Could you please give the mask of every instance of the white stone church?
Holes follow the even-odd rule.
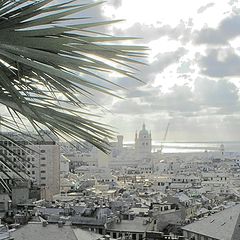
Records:
[[[143,124],[142,128],[139,132],[136,132],[135,137],[135,142],[134,147],[123,147],[123,137],[118,136],[118,141],[112,143],[112,155],[111,159],[109,163],[109,167],[115,169],[120,169],[124,167],[127,167],[138,168],[140,172],[145,173],[151,173],[152,171],[152,153],[151,155],[152,147],[152,143],[151,132],[147,130],[145,124]]]
[[[135,138],[135,148],[136,160],[138,160],[142,162],[147,161],[149,161],[151,158],[152,143],[151,132],[148,132],[146,129],[145,124],[143,124],[142,129],[141,131],[140,129],[139,135],[136,131]]]

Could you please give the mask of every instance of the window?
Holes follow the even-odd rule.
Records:
[[[43,149],[39,152],[43,153],[47,152]]]
[[[35,174],[35,171],[32,171],[32,174]]]
[[[46,177],[41,177],[41,180],[46,180]]]
[[[41,170],[41,173],[46,173],[46,171],[45,170]]]
[[[41,160],[46,160],[46,158],[44,157],[42,157]]]
[[[45,164],[41,164],[41,167],[45,167],[47,165]]]

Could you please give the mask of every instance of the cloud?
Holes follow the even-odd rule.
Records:
[[[143,85],[145,86],[140,86],[135,89],[133,89],[129,91],[127,91],[126,96],[127,99],[140,98],[144,99],[145,100],[152,97],[160,95],[161,89],[160,87],[153,87],[150,85]]]
[[[152,49],[150,56],[153,60],[149,66],[140,67],[140,71],[138,75],[146,84],[144,85],[132,79],[112,74],[106,74],[109,79],[127,88],[126,92],[113,87],[115,95],[125,96],[127,99],[119,99],[97,93],[93,98],[96,102],[110,110],[113,114],[103,110],[106,122],[118,128],[119,132],[125,135],[129,139],[133,140],[135,130],[141,127],[142,121],[146,122],[148,129],[154,130],[153,139],[162,139],[167,123],[171,118],[171,123],[167,140],[179,141],[184,140],[228,140],[239,139],[240,121],[239,89],[231,80],[240,75],[240,57],[238,53],[239,49],[233,48],[238,41],[230,41],[240,36],[240,15],[236,0],[229,0],[225,2],[209,0],[207,4],[203,6],[199,3],[182,4],[183,9],[174,7],[176,11],[182,12],[181,18],[176,14],[169,15],[165,4],[153,0],[168,16],[162,15],[157,18],[151,18],[151,12],[146,11],[146,15],[138,20],[137,17],[132,18],[131,11],[138,11],[130,9],[131,4],[124,4],[132,1],[112,0],[100,6],[83,12],[84,16],[93,16],[89,21],[108,20],[123,16],[127,19],[124,23],[98,28],[97,31],[103,31],[108,34],[112,34],[116,36],[133,36],[143,38],[137,44],[149,45]],[[103,109],[92,106],[97,114]],[[205,53],[198,53],[201,49],[205,49]],[[103,82],[104,86],[110,86]],[[187,12],[185,6],[189,7]]]
[[[194,33],[194,37],[193,42],[196,44],[218,45],[227,45],[229,40],[231,40],[235,38],[240,35],[240,27],[239,29],[240,21],[240,15],[233,15],[231,16],[226,18],[220,22],[219,26],[215,29],[206,27],[201,30]]]
[[[134,91],[128,94],[128,99],[124,101],[119,101],[113,105],[113,112],[121,114],[153,114],[158,113],[162,111],[183,113],[183,115],[188,112],[193,112],[199,110],[198,106],[194,104],[193,99],[193,94],[190,88],[186,86],[174,86],[169,93],[162,93],[160,88],[156,88],[148,86],[149,87],[144,87],[140,88],[136,91]]]
[[[238,3],[238,0],[231,0],[227,3],[230,5],[235,5],[233,4]]]
[[[187,113],[201,110],[199,106],[195,104],[194,100],[194,96],[189,86],[180,86],[174,85],[176,86],[172,87],[170,92],[165,94],[160,97],[159,102],[160,109],[162,109],[166,111],[173,112],[183,113],[184,116],[186,112]],[[158,104],[154,105],[157,106],[157,105]]]
[[[122,0],[112,0],[111,3],[113,7],[117,9],[118,8],[122,6]]]
[[[200,14],[204,12],[209,8],[214,6],[216,4],[214,3],[209,3],[203,6],[198,9],[197,13]]]
[[[182,56],[183,57],[187,52],[187,51],[185,48],[181,47],[177,49],[176,50],[176,51],[160,53],[156,55],[155,60],[150,64],[148,68],[144,68],[146,69],[142,72],[142,79],[146,82],[153,81],[155,78],[157,74],[161,73],[168,67],[173,64],[178,63]]]
[[[202,107],[206,107],[210,108],[213,107],[219,109],[216,113],[220,113],[218,111],[221,111],[221,114],[228,114],[229,112],[233,112],[238,111],[239,107],[239,99],[238,95],[239,91],[235,84],[232,83],[226,80],[213,81],[213,80],[198,78],[195,82],[194,87],[195,89],[194,94],[198,102]]]
[[[163,113],[173,117],[201,117],[215,115],[228,115],[238,113],[240,104],[238,94],[239,94],[239,90],[235,84],[226,80],[215,81],[207,78],[197,78],[194,83],[194,87],[192,88],[186,85],[182,86],[174,85],[169,92],[162,92],[161,87],[143,86],[131,91],[127,95],[127,99],[118,101],[112,106],[113,113],[118,114],[130,115],[132,116],[145,115],[151,118],[155,114]]]
[[[146,24],[138,23],[138,22],[134,24],[128,28],[123,29],[117,28],[113,28],[113,31],[114,35],[124,35],[133,36],[141,38],[141,42],[144,43],[148,43],[151,41],[156,40],[160,38],[165,36],[169,37],[169,39],[179,40],[183,42],[184,43],[188,42],[190,40],[190,36],[192,24],[192,20],[190,18],[188,22],[180,21],[178,25],[174,27],[167,24]]]
[[[192,65],[193,65],[192,61],[189,59],[186,61],[182,61],[179,65],[177,69],[177,73],[179,73],[183,75],[181,76],[185,75],[187,77],[192,73],[196,72],[195,71]]]
[[[206,55],[203,56],[201,55],[196,58],[201,69],[201,73],[208,76],[217,78],[230,77],[240,76],[240,56],[235,53],[234,49],[230,48],[207,49]]]

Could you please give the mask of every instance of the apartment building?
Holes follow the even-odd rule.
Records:
[[[28,175],[33,184],[41,187],[41,197],[47,200],[51,200],[53,195],[59,193],[60,185],[60,148],[58,144],[58,139],[54,136],[48,134],[50,133],[45,134],[40,140],[40,137],[36,135],[34,139],[26,138],[27,137],[16,133],[5,133],[6,138],[1,135],[0,144],[0,158],[6,162],[11,166],[13,170],[19,171],[19,167],[23,172],[20,174],[27,179]],[[0,167],[6,174],[10,173],[13,177],[13,179],[18,179],[19,177],[10,170],[7,166],[2,163]],[[14,180],[12,180],[5,174],[1,173],[1,177],[10,185],[14,185]],[[21,145],[16,144],[9,140],[10,138]]]
[[[52,200],[52,196],[59,193],[60,189],[60,149],[56,142],[52,141],[53,142],[49,142],[40,144],[35,143],[32,145],[27,146],[33,150],[27,157],[31,161],[33,165],[29,164],[27,165],[28,173],[31,177],[34,182],[41,187],[41,197],[47,200]]]

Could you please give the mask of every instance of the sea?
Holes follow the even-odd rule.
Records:
[[[224,152],[227,152],[232,153],[230,152],[240,153],[240,141],[211,142],[168,142],[162,143],[159,141],[153,141],[152,144],[152,151],[154,152],[158,151],[162,149],[163,154],[164,153],[188,153],[195,152],[216,151],[220,151],[220,147],[223,143],[224,148]],[[126,146],[133,147],[135,143],[131,142],[129,142],[124,144]]]

